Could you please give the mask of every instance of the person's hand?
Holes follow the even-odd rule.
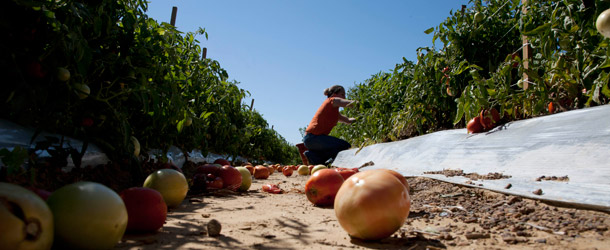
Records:
[[[352,100],[350,104],[349,102],[348,106],[347,104],[346,107],[355,107],[355,105],[359,102],[356,100]]]

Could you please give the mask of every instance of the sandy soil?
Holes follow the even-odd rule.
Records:
[[[166,224],[156,233],[143,235],[129,234],[117,245],[116,249],[354,249],[568,249],[610,249],[610,214],[595,211],[558,207],[535,201],[479,189],[461,186],[424,178],[408,178],[411,191],[412,205],[409,218],[402,228],[389,238],[380,241],[366,242],[350,238],[337,222],[333,208],[314,207],[307,199],[303,191],[308,176],[294,175],[288,178],[276,172],[266,180],[255,180],[247,193],[235,193],[227,191],[219,191],[202,195],[189,195],[178,208],[173,209],[169,212]],[[209,236],[206,227],[212,219],[219,221],[222,227],[220,235],[215,237]],[[261,191],[262,184],[277,184],[285,191],[281,194],[272,194]]]

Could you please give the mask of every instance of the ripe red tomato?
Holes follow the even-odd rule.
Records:
[[[28,189],[36,194],[41,198],[46,201],[48,198],[48,197],[53,193],[49,191],[44,189],[33,187],[29,187],[26,189]]]
[[[219,177],[212,177],[211,179],[209,174],[208,176],[206,185],[208,190],[221,189],[224,187],[223,179]]]
[[[347,180],[349,177],[358,172],[356,168],[356,170],[347,168],[336,168],[335,171],[336,171],[342,176],[344,180]]]
[[[556,111],[555,110],[553,102],[549,102],[548,106],[548,110],[550,114],[552,114]]]
[[[212,163],[221,165],[223,166],[226,165],[231,165],[231,164],[228,160],[220,158],[216,160]]]
[[[379,240],[390,236],[403,225],[408,216],[410,207],[410,198],[407,189],[396,176],[386,171],[379,169],[360,172],[355,174],[345,181],[337,193],[334,204],[335,213],[342,228],[352,237],[367,240]]]
[[[265,192],[276,194],[278,194],[282,193],[282,190],[275,184],[266,184],[262,186],[262,190]]]
[[[480,122],[483,127],[485,131],[493,129],[498,121],[500,120],[500,116],[498,112],[495,108],[491,108],[489,109],[485,109],[481,111],[479,116],[480,118]]]
[[[480,121],[480,117],[478,116],[476,116],[469,121],[467,125],[467,131],[470,133],[479,133],[483,131],[483,127]]]
[[[264,166],[260,165],[257,165],[254,169],[254,173],[253,175],[255,179],[266,179],[269,177],[270,173],[268,168]]]
[[[330,169],[322,169],[317,171],[310,177],[306,183],[305,188],[305,192],[308,199],[312,203],[317,206],[329,206],[333,205],[336,195],[339,189],[344,181],[343,177],[337,171]]]
[[[128,218],[127,230],[135,232],[153,232],[162,227],[166,219],[167,213],[167,206],[160,192],[150,188],[138,187],[133,187],[122,191],[120,195],[124,202],[127,210]]]
[[[86,117],[87,118],[83,118],[81,124],[84,127],[90,127],[92,126],[94,122],[92,118]]]
[[[252,176],[254,173],[254,167],[251,165],[246,165],[245,167],[250,173]]]
[[[196,168],[195,173],[208,174],[212,174],[215,176],[217,176],[220,170],[220,167],[216,165],[210,164],[205,164]]]
[[[283,168],[282,171],[283,175],[286,175],[284,176],[288,177],[292,175],[294,170],[291,167],[287,166]]]
[[[178,167],[172,163],[162,163],[159,169],[172,169],[177,171],[181,173],[183,173],[182,169]]]
[[[515,61],[512,65],[513,68],[517,68],[519,64],[519,63],[516,58],[519,55],[515,53],[511,55],[511,60]]]
[[[235,191],[241,186],[242,180],[242,176],[240,172],[235,168],[229,165],[224,165],[220,170],[218,175],[223,181],[223,188]]]

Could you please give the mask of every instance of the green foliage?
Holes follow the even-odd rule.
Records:
[[[129,136],[137,137],[144,149],[168,149],[173,144],[187,152],[196,149],[207,152],[265,158],[277,162],[290,162],[298,159],[298,150],[269,128],[264,119],[251,119],[254,113],[243,107],[242,100],[250,93],[238,87],[238,82],[228,82],[228,73],[214,60],[201,58],[202,50],[196,37],[203,34],[207,39],[207,33],[203,28],[194,33],[182,33],[167,23],[159,23],[146,15],[147,3],[141,0],[108,0],[86,1],[71,0],[67,1],[5,1],[1,5],[3,20],[0,24],[8,38],[0,42],[0,67],[6,83],[0,87],[0,98],[3,102],[0,117],[45,131],[60,133],[97,144],[113,159],[129,158],[133,149]],[[68,69],[72,74],[67,82],[55,76],[59,67]],[[79,86],[89,86],[90,94],[85,98],[79,97]],[[245,136],[248,131],[257,136]],[[256,153],[250,148],[260,148]]]
[[[347,126],[340,125],[333,131],[333,135],[349,139],[353,146],[363,146],[381,142],[397,140],[446,129],[461,128],[484,108],[494,107],[500,111],[503,122],[548,114],[547,106],[550,101],[561,111],[606,104],[610,95],[608,84],[609,79],[608,42],[595,29],[595,18],[610,5],[603,1],[530,1],[523,7],[520,0],[485,1],[473,0],[468,7],[451,13],[449,17],[435,28],[426,30],[427,34],[433,33],[433,48],[418,48],[417,53],[417,63],[404,59],[391,73],[380,73],[348,90],[347,98],[359,100],[359,108],[342,111],[348,116],[358,118],[357,123]],[[525,63],[522,59],[523,36],[527,36],[531,49],[530,58]],[[530,77],[524,81],[527,88],[522,88],[524,72]],[[483,18],[475,21],[475,15]]]
[[[0,149],[0,159],[4,165],[8,167],[8,173],[13,174],[17,173],[21,170],[21,166],[25,163],[29,156],[27,150],[21,147],[17,146],[11,151],[5,148]]]

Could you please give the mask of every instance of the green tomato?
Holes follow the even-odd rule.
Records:
[[[316,171],[324,169],[328,169],[328,167],[324,165],[316,165],[316,167],[315,165],[311,171],[312,176]]]
[[[176,170],[170,169],[161,169],[149,175],[144,182],[143,187],[151,188],[159,191],[162,195],[167,206],[171,208],[179,206],[185,197],[188,191],[188,184],[186,179],[184,175]]]
[[[80,99],[84,99],[88,97],[90,93],[90,89],[88,85],[84,84],[77,84],[76,86],[75,84],[75,89],[76,93],[79,97]]]
[[[485,16],[483,13],[477,12],[476,12],[474,16],[474,19],[475,23],[480,23],[478,22],[484,21],[482,20],[486,17]]]
[[[189,127],[187,126],[191,126],[193,121],[191,117],[188,117],[185,119],[184,126]]]
[[[53,214],[53,218],[55,223],[55,238],[56,244],[62,248],[79,249],[106,249],[113,248],[123,236],[127,226],[128,220],[128,216],[126,208],[122,199],[115,191],[99,183],[82,181],[64,186],[52,193],[47,202]]]
[[[67,81],[69,80],[71,75],[69,70],[68,70],[65,68],[61,67],[57,69],[57,79],[61,81]]]
[[[241,185],[238,189],[238,191],[242,191],[243,192],[247,191],[250,187],[252,182],[252,176],[249,171],[246,167],[236,167],[237,170],[241,173],[242,177],[242,181]]]
[[[131,135],[130,139],[134,147],[134,151],[133,153],[135,157],[139,157],[140,151],[140,144],[136,137],[132,136]]]

